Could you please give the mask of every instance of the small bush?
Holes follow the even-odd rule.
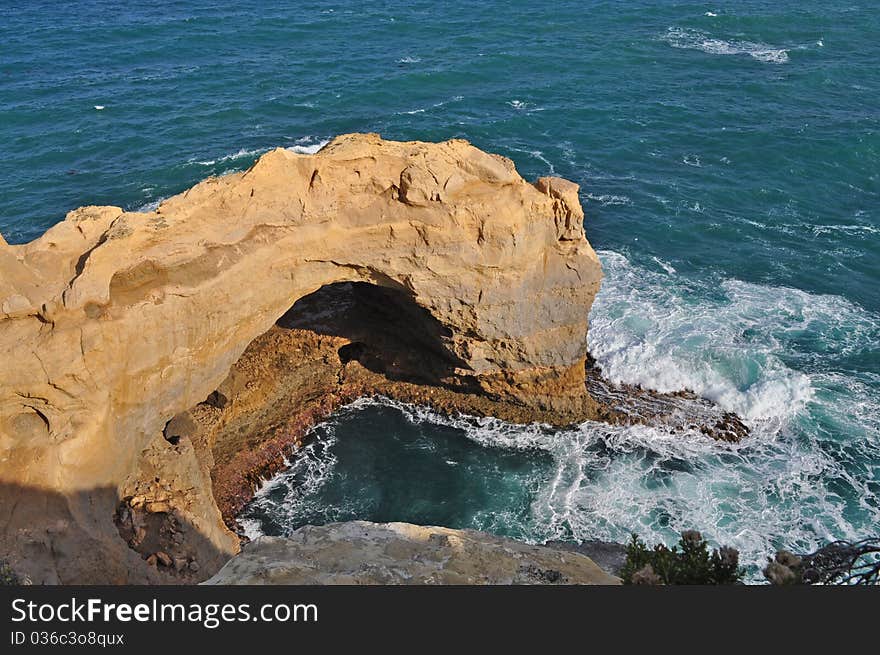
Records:
[[[0,586],[17,585],[22,584],[16,573],[12,569],[5,560],[0,559]]]
[[[710,551],[708,545],[698,531],[684,531],[678,544],[670,548],[660,544],[650,549],[634,533],[627,547],[627,559],[620,573],[624,584],[710,585],[740,584],[745,572],[739,567],[737,550],[727,547]]]

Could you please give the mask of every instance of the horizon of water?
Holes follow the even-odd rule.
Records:
[[[880,15],[868,0],[842,3],[747,0],[723,3],[636,1],[631,2],[483,3],[274,3],[272,8],[240,2],[139,3],[134,9],[107,2],[33,3],[0,11],[0,231],[11,244],[33,239],[75,207],[94,203],[147,208],[209,176],[242,170],[272,146],[312,153],[335,134],[370,130],[394,139],[466,138],[482,149],[509,156],[527,180],[552,173],[580,183],[587,235],[601,257],[606,277],[590,318],[589,348],[609,378],[664,390],[690,388],[744,417],[754,435],[739,445],[715,444],[698,435],[672,437],[659,430],[585,424],[574,431],[441,417],[422,409],[386,403],[357,403],[315,430],[314,443],[262,492],[249,511],[277,533],[335,517],[410,520],[485,529],[532,541],[554,538],[623,540],[633,530],[649,540],[674,541],[678,529],[699,528],[713,542],[738,546],[753,570],[777,546],[806,551],[830,540],[880,534],[880,133]]]

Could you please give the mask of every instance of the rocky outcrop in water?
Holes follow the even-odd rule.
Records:
[[[629,422],[652,418],[637,407],[680,408],[669,396],[595,385],[597,373],[586,361],[587,316],[601,279],[600,263],[585,236],[576,185],[553,177],[526,183],[508,160],[456,140],[436,144],[384,141],[376,135],[344,135],[313,156],[272,150],[244,172],[206,180],[147,213],[124,212],[119,207],[82,207],[28,245],[0,245],[0,348],[4,369],[0,384],[0,553],[35,582],[191,582],[206,578],[240,549],[234,518],[261,479],[278,470],[312,425],[343,404],[364,395],[381,394],[447,411],[564,425],[589,419]]]
[[[171,556],[215,565],[237,549],[238,539],[225,529],[210,490],[211,453],[188,439],[163,434],[168,420],[214,395],[242,353],[299,299],[325,286],[347,281],[372,284],[390,293],[427,357],[417,364],[418,379],[446,388],[466,390],[530,407],[585,413],[592,405],[583,390],[587,314],[602,276],[598,259],[584,236],[576,185],[548,178],[533,186],[520,177],[509,160],[483,152],[460,139],[437,144],[389,142],[374,135],[341,135],[315,156],[278,149],[265,154],[246,172],[206,180],[148,213],[123,212],[119,207],[82,207],[29,245],[0,245],[0,340],[4,369],[0,385],[0,464],[2,549],[26,561],[35,582],[132,582],[156,577],[141,559],[165,535],[198,535],[198,545],[183,545]],[[401,378],[411,373],[404,361],[392,373]]]
[[[205,584],[273,584],[292,585],[315,584],[445,584],[473,585],[494,584],[566,584],[609,585],[620,584],[620,580],[604,571],[586,556],[570,551],[532,545],[476,531],[420,526],[404,523],[380,524],[360,521],[320,526],[306,526],[295,531],[289,538],[263,537],[249,544]]]

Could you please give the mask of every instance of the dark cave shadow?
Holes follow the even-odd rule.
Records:
[[[191,522],[176,514],[175,519],[184,538],[183,543],[167,554],[180,558],[191,557],[197,562],[198,572],[190,570],[189,565],[182,572],[160,564],[153,566],[146,561],[145,556],[130,547],[114,522],[121,501],[114,487],[100,487],[76,492],[68,496],[53,491],[7,483],[0,483],[0,561],[5,561],[12,574],[21,583],[40,584],[127,585],[160,584],[170,585],[198,583],[216,573],[231,556],[216,548]],[[147,547],[161,543],[153,534],[144,540]],[[156,517],[154,529],[159,529],[164,517]]]
[[[384,375],[390,380],[437,386],[452,386],[459,390],[475,388],[469,376],[460,373],[470,367],[447,347],[453,333],[426,309],[418,305],[406,291],[363,282],[343,282],[325,285],[316,291],[299,299],[276,323],[281,328],[310,330],[318,334],[345,338],[352,342],[338,351],[342,365],[355,360],[372,372]]]

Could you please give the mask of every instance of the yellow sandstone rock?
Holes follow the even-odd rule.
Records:
[[[533,185],[520,178],[510,160],[483,152],[462,140],[435,143],[385,141],[375,134],[341,135],[314,156],[277,149],[264,154],[248,171],[205,180],[147,213],[124,212],[119,207],[81,207],[29,244],[9,245],[0,238],[0,548],[36,582],[124,582],[153,580],[156,575],[124,541],[112,520],[126,481],[150,474],[177,493],[175,522],[167,530],[200,535],[218,567],[239,543],[225,527],[210,492],[209,472],[186,441],[172,447],[161,437],[166,422],[217,390],[240,355],[300,298],[333,282],[365,282],[402,292],[443,326],[438,346],[453,365],[447,382],[474,385],[488,394],[529,406],[560,409],[583,400],[587,316],[602,277],[598,258],[584,236],[576,184],[548,177]],[[173,469],[150,453],[159,447],[176,449]]]

